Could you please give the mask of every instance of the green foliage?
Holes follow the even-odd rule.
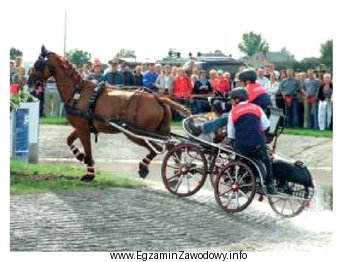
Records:
[[[85,169],[68,166],[64,164],[59,165],[55,164],[30,164],[20,161],[10,160],[11,186],[10,188],[11,194],[23,194],[49,192],[57,192],[70,189],[101,188],[111,188],[115,187],[134,188],[143,186],[142,182],[135,179],[119,176],[105,172],[96,172],[100,176],[96,176],[95,180],[89,183],[87,183],[80,181],[80,177],[85,174]]]
[[[20,50],[13,47],[11,47],[10,52],[10,59],[13,60],[18,56],[22,56],[23,54],[21,50],[20,52]]]
[[[240,42],[238,47],[240,51],[247,55],[250,58],[255,54],[258,52],[261,52],[265,54],[269,51],[269,46],[266,40],[262,39],[261,34],[257,34],[253,32],[248,32],[250,33],[244,33],[243,36],[243,40]]]
[[[36,98],[30,94],[27,90],[20,90],[18,94],[11,97],[10,100],[10,111],[15,110],[20,107],[20,104],[26,102],[34,102],[38,101],[37,98]]]
[[[91,54],[85,51],[77,49],[74,49],[67,53],[67,56],[70,61],[78,68],[80,68],[85,64],[91,64]]]
[[[321,63],[325,65],[327,70],[331,72],[332,72],[333,64],[333,40],[331,39],[332,40],[327,40],[325,43],[321,44],[320,51],[321,55],[320,59]]]

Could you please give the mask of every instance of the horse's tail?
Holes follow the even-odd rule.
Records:
[[[186,107],[174,101],[167,97],[158,97],[158,99],[162,101],[164,103],[170,106],[176,110],[182,115],[185,117],[187,117],[191,115],[191,111]]]

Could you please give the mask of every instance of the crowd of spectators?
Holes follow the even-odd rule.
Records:
[[[104,82],[109,86],[118,89],[143,87],[160,95],[167,95],[176,101],[189,107],[193,114],[207,112],[211,110],[207,97],[217,96],[226,97],[232,89],[240,85],[237,74],[246,68],[241,66],[235,74],[214,69],[207,71],[197,68],[193,60],[181,67],[166,65],[162,66],[151,61],[131,69],[128,64],[121,60],[111,59],[106,69],[99,59],[95,59],[92,65],[85,65],[78,71],[83,78],[95,83]],[[267,89],[274,106],[282,109],[286,116],[286,127],[324,129],[332,128],[332,100],[333,86],[331,74],[309,68],[306,72],[300,72],[290,69],[278,71],[274,70],[274,66],[270,64],[263,68],[256,69],[257,77],[256,82]],[[35,79],[34,69],[30,68],[27,78],[23,67],[21,57],[17,57],[10,65],[10,73],[11,93],[15,94],[26,86],[31,93],[41,101],[41,116],[44,116],[44,89],[43,84]],[[173,119],[179,119],[182,117],[173,111]]]

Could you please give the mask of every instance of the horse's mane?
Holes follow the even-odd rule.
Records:
[[[82,77],[79,73],[70,62],[67,58],[59,56],[57,56],[61,62],[61,64],[65,73],[72,78],[75,82],[79,83],[83,81]]]

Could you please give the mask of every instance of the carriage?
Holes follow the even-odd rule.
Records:
[[[95,133],[95,142],[99,133],[122,133],[133,142],[148,149],[150,153],[140,162],[138,173],[144,179],[149,172],[148,165],[156,155],[166,153],[162,165],[161,173],[164,184],[169,191],[178,196],[190,196],[201,190],[208,176],[213,186],[216,200],[222,209],[228,212],[239,212],[248,207],[256,195],[260,195],[260,200],[266,196],[273,210],[282,216],[291,217],[299,214],[314,196],[314,184],[310,173],[302,162],[289,159],[275,153],[277,139],[283,128],[282,113],[276,109],[272,109],[270,117],[271,122],[270,135],[272,139],[270,155],[273,160],[274,177],[279,193],[275,195],[267,195],[264,186],[265,168],[261,162],[247,157],[238,153],[224,141],[220,143],[214,143],[211,137],[195,137],[189,132],[188,125],[190,119],[200,122],[207,121],[208,115],[190,115],[189,110],[167,97],[160,97],[153,93],[140,89],[133,92],[111,89],[101,82],[97,85],[88,81],[84,81],[67,59],[47,50],[42,46],[40,55],[34,66],[37,78],[44,81],[53,76],[56,80],[58,91],[65,106],[68,121],[74,128],[67,139],[67,144],[76,158],[87,165],[87,174],[81,177],[81,181],[90,182],[95,178],[94,160],[92,156],[91,133]],[[171,108],[188,116],[183,121],[185,136],[170,132]],[[81,139],[82,151],[74,143],[76,139]]]
[[[213,143],[213,136],[207,136],[194,137],[189,130],[188,123],[191,118],[200,123],[208,120],[206,115],[191,116],[183,120],[183,127],[187,138],[168,151],[163,161],[161,173],[165,186],[171,193],[181,197],[193,195],[201,189],[208,176],[213,187],[216,201],[225,212],[238,212],[247,208],[257,195],[260,202],[266,197],[272,209],[278,214],[284,217],[292,217],[301,213],[311,200],[314,194],[314,184],[310,173],[306,166],[300,161],[296,161],[275,153],[278,136],[283,132],[283,116],[280,110],[273,108],[270,115],[271,127],[269,131],[269,137],[271,141],[268,148],[272,159],[274,179],[279,194],[273,195],[267,195],[263,182],[265,177],[265,168],[262,162],[247,157],[236,152],[225,140],[219,143]]]

